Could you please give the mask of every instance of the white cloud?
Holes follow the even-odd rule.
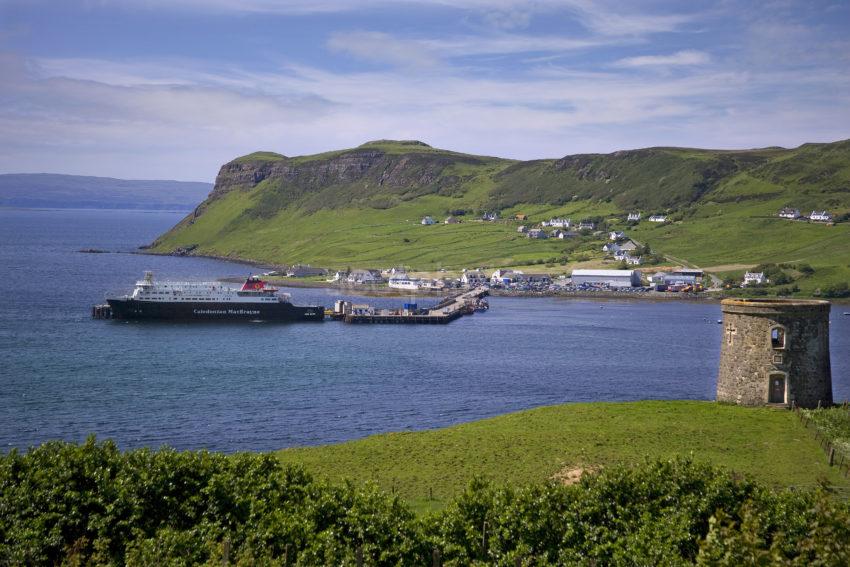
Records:
[[[684,50],[668,55],[650,55],[630,57],[621,59],[612,64],[615,67],[659,67],[680,66],[703,65],[709,62],[711,58],[708,54],[702,51],[692,50]]]
[[[435,66],[438,61],[437,56],[419,42],[399,39],[384,33],[360,31],[354,32],[332,34],[327,44],[332,51],[347,53],[363,60],[393,64],[400,67],[428,67]]]
[[[540,52],[545,53],[560,53],[616,44],[616,40],[577,39],[568,37],[527,35],[498,33],[485,36],[458,36],[435,39],[402,39],[382,32],[360,32],[334,33],[328,41],[328,47],[333,51],[347,53],[363,60],[390,64],[401,67],[424,68],[436,66],[440,61],[478,55],[498,55]]]
[[[811,30],[763,22],[751,25],[737,50],[672,49],[663,53],[640,35],[688,24],[688,18],[651,20],[617,16],[593,3],[575,1],[568,4],[594,32],[581,37],[487,30],[476,35],[418,36],[363,31],[332,34],[326,46],[333,51],[377,63],[380,70],[339,72],[290,62],[258,71],[232,63],[184,58],[129,59],[55,57],[34,59],[0,55],[0,171],[56,171],[125,177],[211,179],[224,161],[261,148],[295,155],[353,146],[374,138],[415,138],[449,149],[525,159],[653,145],[688,145],[727,147],[785,145],[842,138],[850,131],[850,82],[846,58],[800,55],[794,64],[770,63],[770,43],[790,42],[784,57],[810,52]],[[555,65],[554,55],[584,53],[596,63],[573,68]],[[542,54],[546,57],[527,57],[523,67],[482,62],[485,56]],[[635,43],[654,54],[641,55],[610,47]],[[496,6],[505,13],[522,3],[504,1]],[[466,0],[462,6],[477,10],[483,3]]]
[[[573,14],[589,30],[595,34],[607,36],[637,36],[674,31],[699,19],[700,15],[680,13],[670,7],[680,8],[678,3],[660,5],[656,2],[629,2],[625,9],[622,2],[611,0],[67,0],[75,1],[90,10],[106,7],[117,7],[130,10],[175,11],[215,14],[267,14],[287,16],[297,16],[393,10],[398,11],[413,7],[461,11],[477,14],[485,24],[497,29],[508,30],[527,27],[535,15],[549,15],[568,12]],[[0,0],[0,5],[29,5],[40,3],[48,6],[51,0]]]
[[[671,32],[679,30],[684,26],[700,20],[700,15],[696,14],[668,13],[652,13],[639,6],[632,5],[632,12],[628,8],[623,9],[622,5],[614,5],[596,0],[572,0],[569,4],[586,28],[600,35],[615,36],[642,36],[665,32]]]

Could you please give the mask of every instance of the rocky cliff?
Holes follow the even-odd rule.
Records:
[[[222,166],[217,176],[215,186],[208,199],[196,211],[197,217],[212,203],[234,191],[257,193],[254,203],[246,213],[259,218],[268,218],[284,207],[296,206],[310,212],[325,208],[356,204],[382,208],[427,194],[452,195],[461,187],[463,176],[451,172],[452,168],[460,165],[477,166],[487,163],[493,159],[436,150],[421,142],[394,142],[380,141],[365,144],[355,149],[314,156],[292,158],[264,152],[241,157]]]

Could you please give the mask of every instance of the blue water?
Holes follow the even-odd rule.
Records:
[[[360,326],[331,322],[320,324],[154,324],[91,320],[89,309],[109,292],[128,290],[147,268],[163,279],[202,279],[250,273],[247,266],[214,260],[119,254],[83,254],[75,251],[87,247],[128,251],[151,240],[181,218],[176,212],[0,210],[0,447],[26,447],[52,439],[81,441],[90,433],[115,440],[123,448],[160,445],[228,451],[259,450],[341,441],[380,432],[437,427],[537,406],[574,401],[713,398],[720,342],[719,305],[697,303],[491,298],[491,311],[460,319],[447,326]],[[836,399],[850,398],[850,317],[841,317],[842,307],[833,310],[832,335],[833,384]],[[338,294],[332,291],[291,289],[294,303],[331,305]],[[401,303],[401,299],[363,300],[387,305]]]

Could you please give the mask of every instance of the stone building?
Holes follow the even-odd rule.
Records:
[[[832,404],[832,391],[829,346],[829,319],[830,303],[826,301],[770,299],[724,299],[721,305],[723,316],[723,334],[717,388],[717,400],[744,405],[792,404],[808,408]]]

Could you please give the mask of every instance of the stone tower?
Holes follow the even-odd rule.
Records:
[[[817,407],[818,403],[828,405],[832,403],[832,390],[829,345],[829,319],[830,303],[826,301],[770,299],[724,299],[721,304],[723,315],[723,334],[717,388],[717,400],[743,405],[792,404],[807,408]]]

